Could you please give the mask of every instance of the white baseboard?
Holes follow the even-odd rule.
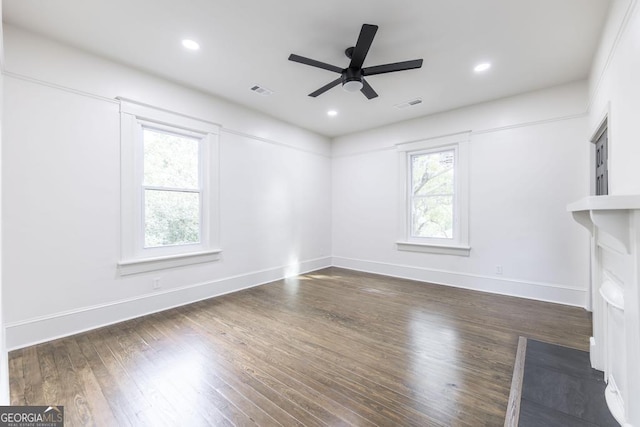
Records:
[[[585,308],[587,291],[553,284],[529,282],[506,278],[499,278],[448,271],[339,257],[325,257],[317,259],[304,261],[297,266],[284,266],[191,285],[185,287],[158,292],[138,297],[49,315],[6,324],[6,344],[9,351],[79,333],[157,312],[272,282],[290,275],[301,274],[332,266],[377,274],[481,291],[581,307]]]
[[[502,277],[495,277],[426,268],[333,256],[332,266],[354,270],[389,276],[486,292],[505,295],[586,308],[587,294],[586,289],[578,289],[565,286],[547,283],[527,281]]]
[[[592,368],[604,372],[605,368],[604,363],[601,356],[601,352],[594,337],[592,336],[589,341],[590,344],[589,349],[590,359],[590,363]],[[606,382],[606,377],[605,380]]]
[[[149,294],[138,297],[49,315],[6,324],[6,344],[9,351],[52,340],[79,333],[157,312],[272,282],[293,274],[302,274],[331,266],[331,257],[325,257],[301,262],[295,266],[284,266],[215,280]]]

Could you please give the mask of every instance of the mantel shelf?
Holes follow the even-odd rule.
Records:
[[[574,219],[586,228],[593,234],[595,231],[594,227],[610,235],[613,239],[608,242],[613,249],[619,252],[628,254],[630,249],[629,222],[631,212],[636,210],[640,211],[640,195],[619,195],[617,196],[592,196],[584,198],[568,205],[567,210],[572,212]]]
[[[589,196],[567,205],[567,210],[572,212],[579,211],[606,210],[640,210],[640,195],[608,195],[606,196]]]

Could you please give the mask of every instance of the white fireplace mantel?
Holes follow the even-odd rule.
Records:
[[[606,399],[610,410],[618,422],[625,426],[640,426],[640,247],[640,195],[621,195],[617,196],[590,196],[570,204],[566,207],[573,215],[574,219],[591,233],[591,256],[590,307],[593,312],[593,336],[590,343],[591,363],[593,368],[604,371],[604,378],[607,383]]]
[[[605,232],[615,239],[617,248],[625,253],[629,253],[630,249],[629,223],[630,215],[635,211],[640,210],[640,195],[626,195],[622,196],[589,196],[567,206],[568,210],[572,212],[575,220],[589,230],[593,235],[594,226]]]

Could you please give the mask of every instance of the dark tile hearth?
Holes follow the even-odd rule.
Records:
[[[610,413],[605,401],[605,385],[602,372],[590,368],[589,354],[584,351],[528,339],[527,343],[520,409],[519,427],[583,426],[618,427],[619,425]]]

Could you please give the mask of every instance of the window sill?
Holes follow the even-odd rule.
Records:
[[[410,242],[396,242],[397,249],[401,251],[405,251],[440,254],[463,256],[467,257],[470,255],[471,247],[470,246],[456,245],[447,245],[429,244]]]
[[[220,259],[221,249],[189,253],[159,257],[120,261],[118,264],[119,271],[122,276],[178,267],[186,266],[196,264],[216,261]]]

